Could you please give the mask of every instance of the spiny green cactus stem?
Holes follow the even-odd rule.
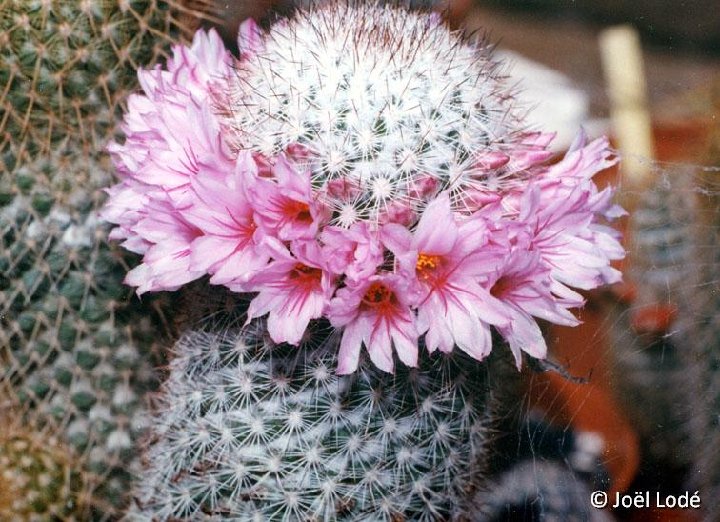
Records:
[[[108,137],[113,134],[117,117],[126,98],[137,86],[136,73],[137,67],[150,67],[166,57],[170,45],[192,35],[202,19],[209,16],[210,2],[202,0],[0,0],[0,170],[9,170],[17,159],[48,152],[63,142],[74,141],[90,151],[100,150]]]
[[[678,298],[680,289],[692,284],[697,266],[695,247],[695,229],[700,211],[693,186],[695,174],[693,168],[678,165],[671,169],[657,168],[655,185],[637,196],[638,206],[630,218],[629,232],[631,264],[627,279],[636,287],[636,295],[630,305],[619,306],[611,315],[612,327],[611,359],[616,396],[640,436],[645,460],[662,469],[672,469],[674,473],[686,466],[691,454],[685,427],[689,413],[678,396],[678,390],[687,389],[687,373],[682,361],[682,352],[686,350],[686,339],[692,332],[668,336],[678,327],[672,323],[673,312],[680,304]]]
[[[77,151],[58,152],[17,168],[14,173],[3,178],[0,195],[0,384],[18,395],[24,406],[48,422],[55,420],[64,429],[60,434],[73,449],[89,455],[87,472],[95,476],[87,481],[89,490],[95,488],[93,500],[101,512],[112,512],[126,501],[129,475],[124,469],[134,454],[135,442],[145,426],[143,393],[155,388],[158,381],[153,369],[158,362],[153,357],[153,346],[167,334],[153,313],[154,300],[145,300],[144,307],[122,283],[128,265],[122,253],[107,243],[107,228],[98,220],[97,211],[103,198],[100,188],[108,182],[109,169],[102,157],[94,159]]]
[[[7,390],[3,390],[0,399],[0,477],[0,520],[40,521],[53,520],[80,520],[86,515],[83,488],[82,457],[63,444],[55,432],[56,428],[42,429],[31,420],[18,418],[18,404],[13,400],[12,409],[6,404]]]
[[[355,375],[336,376],[338,334],[319,323],[301,348],[272,344],[261,320],[240,329],[193,331],[180,338],[166,381],[144,461],[145,469],[136,482],[134,516],[139,520],[213,520],[220,517],[232,520],[389,520],[442,520],[457,514],[469,494],[482,483],[492,446],[491,435],[504,394],[517,372],[495,353],[482,366],[462,353],[423,355],[418,369],[399,366],[395,375],[382,372],[367,361]]]
[[[708,152],[709,167],[702,170],[696,193],[703,212],[696,221],[693,234],[695,263],[692,268],[696,277],[678,293],[681,303],[678,314],[677,335],[684,349],[681,353],[686,373],[684,387],[688,397],[688,404],[680,406],[689,410],[687,428],[692,443],[690,480],[688,487],[699,490],[702,501],[702,520],[709,522],[720,519],[720,191],[720,120],[716,124]],[[720,118],[720,82],[713,93],[714,113]]]

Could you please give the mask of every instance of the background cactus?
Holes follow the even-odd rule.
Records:
[[[645,459],[659,483],[677,480],[678,472],[687,467],[691,454],[686,426],[690,413],[678,401],[678,390],[686,389],[687,373],[681,353],[687,349],[686,340],[690,333],[677,333],[674,314],[680,305],[679,298],[683,288],[692,287],[698,262],[696,256],[697,228],[700,212],[695,191],[695,169],[691,166],[668,166],[654,170],[654,185],[636,196],[637,205],[629,220],[628,235],[631,254],[630,270],[626,277],[636,290],[631,303],[619,306],[612,315],[612,350],[610,359],[613,365],[613,387],[624,411],[638,431]]]
[[[629,307],[624,307],[614,319],[614,338],[613,353],[615,386],[625,410],[640,434],[645,457],[643,475],[640,479],[650,490],[699,490],[704,512],[704,520],[717,520],[720,515],[720,503],[716,500],[720,491],[720,453],[716,450],[720,442],[720,413],[718,368],[720,359],[720,324],[718,320],[718,229],[717,168],[686,164],[657,164],[654,171],[655,184],[637,197],[638,205],[630,220],[631,270],[629,275],[637,294]],[[717,138],[712,138],[707,164],[719,165]]]
[[[81,2],[0,0],[0,283],[0,384],[18,395],[25,411],[37,419],[38,430],[55,424],[60,442],[88,457],[83,462],[84,489],[93,518],[112,516],[126,502],[137,437],[144,427],[144,394],[159,383],[154,368],[163,360],[154,357],[153,347],[169,335],[160,312],[160,299],[137,300],[122,283],[128,268],[128,256],[108,244],[108,228],[97,215],[105,198],[102,188],[110,184],[112,170],[104,148],[108,139],[116,135],[119,116],[127,94],[137,88],[137,67],[150,67],[166,58],[171,44],[184,41],[211,13],[203,1],[86,0]]]
[[[84,0],[80,1],[0,0],[0,158],[5,171],[11,169],[17,158],[45,153],[65,142],[72,141],[72,146],[94,152],[102,150],[106,139],[114,133],[115,123],[127,95],[137,87],[136,73],[137,67],[149,67],[165,58],[170,45],[192,35],[202,15],[208,12],[210,4],[202,0]]]
[[[688,370],[684,386],[688,399],[689,411],[687,427],[692,445],[689,487],[700,490],[703,509],[703,520],[710,522],[720,518],[720,409],[720,293],[720,200],[718,194],[718,176],[720,166],[720,83],[714,86],[711,100],[715,126],[712,130],[707,162],[711,166],[700,171],[697,180],[696,198],[699,209],[693,232],[694,250],[693,279],[681,288],[676,337],[685,349],[681,352],[683,366]]]
[[[591,506],[589,500],[594,489],[566,465],[561,462],[533,458],[519,462],[511,468],[493,479],[491,484],[476,495],[470,519],[479,522],[500,522],[511,520],[558,522],[608,522],[614,519],[608,512],[600,510]]]
[[[55,439],[48,439],[32,429],[24,432],[3,432],[0,437],[0,517],[6,520],[33,520],[70,519],[82,512],[82,506],[78,504],[80,472],[72,468],[66,449]]]
[[[21,409],[7,389],[0,390],[0,421],[2,425],[0,432],[0,518],[4,520],[24,520],[31,521],[54,520],[80,520],[87,514],[84,502],[84,486],[81,456],[62,443],[54,426],[40,427],[29,418],[19,419],[17,414]]]
[[[143,394],[158,384],[153,368],[159,361],[151,355],[152,345],[167,336],[148,301],[144,307],[130,297],[131,291],[121,283],[127,266],[121,253],[107,244],[107,228],[98,219],[96,209],[103,197],[99,189],[109,181],[108,165],[79,152],[59,152],[22,166],[3,180],[0,214],[0,309],[2,316],[0,343],[1,382],[16,393],[26,408],[65,427],[65,441],[77,451],[90,453],[89,464],[96,468],[97,474],[88,484],[114,490],[97,492],[97,502],[102,505],[121,504],[126,494],[123,468],[132,453],[137,434],[144,426],[141,420]]]
[[[603,465],[605,443],[598,433],[574,431],[572,427],[554,425],[553,413],[549,414],[531,408],[518,431],[504,435],[501,453],[505,458],[496,461],[491,478],[475,493],[466,516],[463,520],[482,522],[500,522],[511,520],[556,522],[565,521],[581,521],[597,522],[614,520],[610,513],[591,507],[590,492],[601,490],[608,491],[610,475]]]
[[[464,354],[423,356],[419,369],[400,367],[394,375],[381,372],[366,360],[355,375],[336,376],[338,334],[326,324],[316,324],[301,347],[273,344],[262,320],[241,329],[210,329],[188,333],[178,342],[162,394],[144,459],[145,469],[136,483],[134,516],[140,519],[213,519],[217,517],[239,520],[435,520],[457,513],[469,493],[480,484],[488,467],[492,432],[503,413],[501,407],[518,373],[498,354],[482,367]]]

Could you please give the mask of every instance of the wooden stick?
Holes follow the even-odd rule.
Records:
[[[621,170],[623,177],[624,193],[631,193],[648,187],[652,182],[652,175],[650,164],[654,156],[651,118],[648,109],[643,61],[639,37],[637,32],[633,27],[625,25],[607,29],[600,34],[599,42],[602,60],[611,106],[611,115],[616,143],[622,156]]]

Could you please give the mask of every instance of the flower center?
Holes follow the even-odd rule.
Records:
[[[416,265],[417,274],[420,279],[427,280],[431,278],[433,274],[440,265],[442,260],[441,256],[429,254],[419,253]]]
[[[362,300],[363,307],[372,309],[381,313],[395,308],[397,304],[397,299],[392,289],[389,288],[384,284],[380,282],[373,282],[367,290]]]
[[[512,279],[508,277],[502,276],[496,281],[490,290],[490,294],[496,298],[500,298],[506,294],[513,286]]]
[[[295,221],[310,223],[312,223],[312,217],[309,206],[307,203],[295,200],[287,200],[283,207],[283,213]]]
[[[290,278],[296,285],[306,287],[315,287],[322,278],[322,270],[318,268],[308,266],[298,262],[290,273]]]

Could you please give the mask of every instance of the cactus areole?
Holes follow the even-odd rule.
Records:
[[[239,59],[232,58],[215,32],[197,32],[191,47],[177,46],[165,67],[137,72],[144,92],[130,96],[123,126],[125,141],[109,146],[121,182],[110,188],[104,218],[117,225],[112,235],[144,259],[128,273],[126,282],[142,292],[174,289],[208,274],[210,282],[252,296],[246,319],[265,317],[272,342],[298,346],[312,321],[326,320],[341,333],[336,370],[341,375],[356,371],[364,350],[378,369],[393,373],[396,363],[418,367],[419,345],[430,352],[460,350],[480,361],[492,351],[493,331],[508,344],[519,367],[523,352],[540,359],[547,354],[537,319],[570,326],[578,323],[570,310],[584,303],[579,291],[618,281],[620,273],[609,265],[624,254],[615,232],[604,223],[623,212],[611,202],[613,189],[598,189],[591,177],[617,161],[604,138],[587,143],[582,134],[561,161],[548,165],[550,135],[526,128],[511,89],[487,44],[450,31],[437,15],[388,6],[336,3],[301,12],[263,31],[250,21],[239,28]]]

